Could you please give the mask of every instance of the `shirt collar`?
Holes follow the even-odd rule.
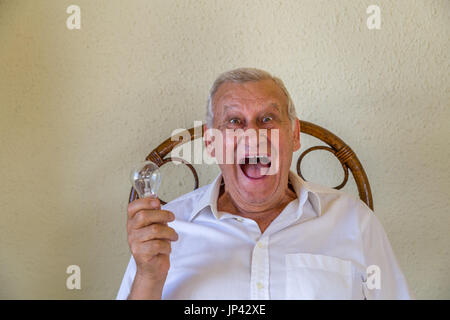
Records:
[[[291,170],[289,173],[289,181],[296,193],[299,200],[299,208],[302,208],[307,199],[309,200],[314,210],[317,217],[322,214],[320,200],[318,193],[321,189],[310,183],[305,181]],[[220,220],[220,215],[217,209],[217,203],[222,181],[222,174],[219,174],[207,188],[205,192],[200,196],[192,211],[188,221],[191,222],[204,208],[210,207],[211,211],[216,218]],[[303,210],[299,210],[300,215]]]

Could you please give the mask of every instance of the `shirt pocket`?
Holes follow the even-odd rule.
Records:
[[[313,254],[297,253],[295,254],[288,254],[285,256],[286,262],[286,299],[351,299],[352,295],[352,265],[350,261],[329,256]]]

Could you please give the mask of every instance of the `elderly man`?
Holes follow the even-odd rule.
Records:
[[[290,170],[292,154],[300,148],[300,127],[292,100],[282,81],[259,69],[236,69],[220,75],[211,88],[208,101],[207,127],[223,133],[223,150],[212,144],[212,140],[205,134],[205,143],[212,157],[237,149],[242,139],[228,138],[227,133],[240,129],[245,132],[250,130],[267,132],[266,141],[265,162],[261,162],[261,154],[252,152],[244,140],[244,157],[240,160],[236,151],[233,162],[218,161],[221,173],[212,183],[180,197],[161,208],[158,199],[139,199],[129,203],[127,224],[128,240],[132,255],[117,296],[118,299],[367,299],[409,299],[411,294],[383,229],[373,212],[360,200],[342,192],[305,181]],[[274,165],[277,169],[270,174],[263,174]]]

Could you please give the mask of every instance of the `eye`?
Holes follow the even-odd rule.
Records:
[[[273,118],[269,116],[265,116],[262,118],[262,122],[265,123],[267,123],[273,120]]]
[[[235,125],[239,124],[241,123],[240,119],[236,118],[233,118],[229,120],[229,123]]]

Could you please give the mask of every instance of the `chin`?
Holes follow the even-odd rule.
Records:
[[[257,178],[250,177],[243,172],[240,166],[235,166],[235,175],[236,186],[239,193],[240,198],[245,201],[254,205],[261,204],[270,201],[276,192],[278,188],[280,180],[279,174],[269,175],[263,175]]]

